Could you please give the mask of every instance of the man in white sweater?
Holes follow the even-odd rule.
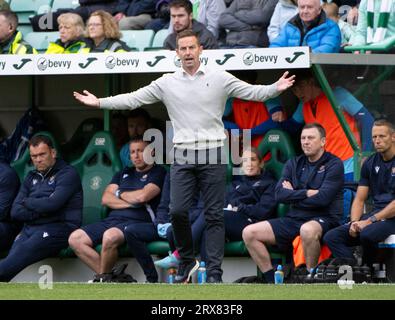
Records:
[[[221,267],[224,251],[224,235],[223,208],[225,189],[226,164],[221,161],[221,155],[226,137],[222,119],[225,104],[227,97],[235,97],[247,100],[263,101],[276,96],[293,85],[295,76],[287,77],[288,71],[275,83],[268,86],[247,84],[225,71],[214,71],[206,70],[199,60],[202,49],[197,36],[189,29],[177,35],[177,53],[182,63],[182,68],[174,73],[164,75],[147,86],[130,93],[100,99],[84,89],[83,94],[74,91],[75,98],[86,105],[103,109],[131,109],[161,101],[165,104],[174,129],[174,143],[175,159],[170,172],[171,183],[170,208],[172,226],[181,262],[175,279],[177,283],[189,282],[193,273],[197,270],[199,264],[194,255],[188,212],[197,189],[199,188],[203,198],[205,208],[207,255],[207,282],[215,283],[222,282],[222,271]],[[215,163],[210,160],[217,159]]]

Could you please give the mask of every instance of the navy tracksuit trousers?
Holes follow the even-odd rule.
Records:
[[[326,233],[323,239],[324,243],[326,243],[331,251],[334,257],[339,258],[347,258],[354,259],[352,249],[353,246],[362,245],[364,252],[364,262],[370,265],[374,262],[375,256],[377,249],[377,244],[385,239],[392,234],[395,234],[395,218],[382,221],[378,221],[365,227],[357,237],[351,237],[349,233],[350,224],[345,224],[331,230]],[[374,211],[364,215],[361,220],[367,219],[379,211]]]
[[[40,225],[25,225],[20,233],[15,240],[11,248],[7,257],[0,261],[0,282],[8,282],[26,267],[45,258],[55,255],[62,249],[68,247],[68,238],[70,234],[74,229],[63,223],[52,223],[54,224]]]

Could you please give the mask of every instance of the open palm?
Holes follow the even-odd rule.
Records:
[[[279,91],[283,91],[289,88],[294,84],[295,80],[295,75],[293,75],[287,78],[287,77],[289,73],[287,70],[283,75],[277,82],[277,90]]]
[[[90,91],[85,90],[84,89],[83,94],[77,92],[73,92],[74,97],[79,101],[87,106],[98,107],[100,106],[99,99],[94,95],[89,92]]]

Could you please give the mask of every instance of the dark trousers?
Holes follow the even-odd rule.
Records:
[[[243,240],[242,237],[242,232],[245,227],[253,223],[248,217],[243,214],[242,214],[227,210],[224,210],[225,232],[225,236],[227,240],[232,241],[239,241]]]
[[[0,251],[8,250],[12,245],[14,241],[14,240],[21,229],[22,226],[19,224],[8,222],[0,222]]]
[[[200,214],[195,221],[192,222],[191,226],[192,238],[194,249],[194,253],[200,252],[200,257],[202,261],[206,261],[207,257],[206,253],[205,242],[202,236],[205,228],[205,221],[204,214]],[[171,225],[166,232],[166,236],[168,240],[172,252],[176,250],[176,246],[174,238],[173,229]]]
[[[176,246],[181,258],[182,263],[185,264],[192,262],[195,258],[193,248],[193,242],[190,222],[188,212],[196,192],[201,192],[204,205],[206,225],[206,248],[207,260],[206,262],[208,275],[215,275],[222,276],[222,271],[221,266],[224,253],[224,227],[223,208],[226,179],[226,164],[220,164],[219,159],[217,164],[198,164],[202,162],[200,156],[205,155],[207,159],[211,159],[208,152],[217,152],[220,160],[220,148],[208,150],[198,151],[194,151],[194,159],[188,159],[188,163],[183,163],[184,159],[179,159],[176,152],[175,162],[172,164],[170,172],[170,212]]]
[[[65,224],[58,223],[56,224],[33,226],[24,226],[21,232],[15,240],[11,248],[7,257],[0,261],[0,282],[8,282],[21,271],[26,267],[45,258],[56,255],[60,250],[68,246],[68,238],[70,234],[74,229]]]
[[[364,228],[360,234],[355,238],[350,236],[349,232],[350,224],[345,224],[331,230],[326,233],[323,239],[324,243],[329,247],[334,257],[339,258],[347,258],[354,259],[352,249],[353,246],[362,245],[364,252],[364,262],[370,265],[374,262],[376,251],[377,253],[377,244],[385,239],[392,234],[395,234],[395,219],[393,218],[383,221],[379,221]],[[363,216],[361,220],[365,220],[379,211],[375,211]]]
[[[157,241],[161,239],[158,235],[155,227],[153,223],[149,222],[135,222],[128,225],[124,228],[124,234],[128,247],[131,251],[133,255],[142,268],[144,273],[146,277],[149,282],[158,282],[158,275],[156,270],[151,256],[147,246],[148,242]]]

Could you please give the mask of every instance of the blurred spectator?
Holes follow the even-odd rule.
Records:
[[[33,48],[26,42],[23,40],[22,33],[17,30],[18,26],[18,19],[17,15],[13,12],[8,10],[0,10],[0,54],[26,54],[37,53],[37,51]]]
[[[38,132],[48,130],[48,129],[38,109],[36,108],[29,108],[18,121],[11,135],[6,138],[0,142],[0,156],[5,158],[6,162],[10,163],[17,160],[21,158],[25,151],[28,146],[28,142],[33,135]]]
[[[219,37],[219,19],[220,15],[224,12],[226,8],[224,0],[218,0],[214,1],[210,0],[190,0],[193,5],[193,17],[199,22],[203,23],[207,28],[214,36],[217,40]]]
[[[220,27],[227,30],[226,41],[226,47],[266,47],[270,44],[267,35],[267,28],[278,0],[234,0],[230,6],[221,15],[219,21]]]
[[[285,115],[281,106],[281,103],[278,98],[269,99],[265,102],[259,101],[251,101],[234,98],[228,98],[225,108],[224,115],[227,119],[223,121],[226,129],[251,129],[251,146],[258,147],[265,134],[268,130],[273,129],[278,127],[278,123],[272,120],[272,116],[278,121],[284,119]],[[258,73],[253,70],[244,70],[240,71],[232,72],[236,77],[251,84],[256,84]]]
[[[358,22],[355,35],[351,38],[350,43],[352,45],[356,45],[377,44],[391,39],[395,39],[395,1],[387,0],[362,0],[359,7]]]
[[[45,53],[52,54],[77,53],[82,52],[82,49],[86,47],[86,43],[83,39],[84,27],[84,23],[81,17],[74,13],[64,13],[59,16],[57,20],[59,25],[59,32],[60,38],[55,41],[50,43]]]
[[[172,50],[176,50],[176,40],[177,34],[182,31],[190,29],[198,35],[200,43],[204,49],[217,49],[218,45],[217,41],[212,33],[201,23],[193,19],[192,7],[192,3],[188,0],[173,0],[170,4],[171,23],[174,31],[165,39],[164,44],[164,48]]]
[[[119,26],[121,30],[137,30],[144,29],[145,25],[152,20],[155,13],[155,7],[157,0],[119,0],[117,7],[115,9],[115,19],[119,22]]]
[[[339,13],[339,9],[337,5],[333,2],[331,3],[323,3],[322,8],[325,12],[328,18],[331,19],[338,24],[339,28],[341,32],[342,39],[341,43],[341,47],[343,47],[349,44],[350,38],[355,34],[355,30],[353,26],[341,19],[340,20]]]
[[[325,128],[326,132],[326,150],[341,159],[344,165],[345,181],[353,181],[354,165],[353,159],[354,151],[344,132],[338,119],[331,105],[329,100],[317,82],[309,69],[301,69],[294,73],[297,79],[292,89],[294,93],[301,101],[292,118],[280,123],[281,127],[292,134],[295,134],[300,127],[305,124],[317,122]],[[371,134],[371,130],[374,119],[367,109],[348,91],[341,87],[335,87],[332,92],[340,106],[349,127],[354,136],[356,141],[360,146],[362,141],[362,151],[370,151],[372,141]]]
[[[83,48],[83,52],[126,52],[131,50],[124,42],[120,40],[121,36],[121,32],[120,32],[117,24],[111,15],[103,10],[100,10],[93,13],[90,17],[87,22],[87,30],[88,38],[85,40],[87,44],[87,48]]]
[[[162,29],[167,28],[169,27],[170,19],[170,11],[169,4],[172,0],[158,0],[155,7],[156,9],[155,18],[146,24],[144,28],[146,29],[150,29],[156,32]]]
[[[127,120],[126,118],[122,113],[118,112],[112,112],[111,129],[111,133],[113,137],[116,144],[117,150],[120,150],[123,146],[125,144],[130,140],[128,132]]]
[[[270,24],[267,29],[267,33],[270,43],[279,35],[281,30],[291,18],[292,18],[298,13],[297,0],[279,0],[275,8],[272,16],[270,22]]]
[[[4,1],[6,0],[0,0],[0,10],[10,10],[9,4],[6,2]]]
[[[325,13],[321,8],[320,0],[298,0],[298,14],[289,21],[281,31],[279,36],[270,43],[270,47],[281,47],[304,46],[308,45],[313,53],[335,53],[340,51],[341,35],[340,30],[336,23],[326,17]]]
[[[129,135],[129,140],[139,136],[143,136],[146,130],[150,128],[152,124],[152,120],[150,115],[145,109],[139,108],[134,110],[130,111],[127,117],[127,127]],[[129,142],[128,142],[120,149],[120,156],[122,164],[124,168],[130,166],[131,166]]]

